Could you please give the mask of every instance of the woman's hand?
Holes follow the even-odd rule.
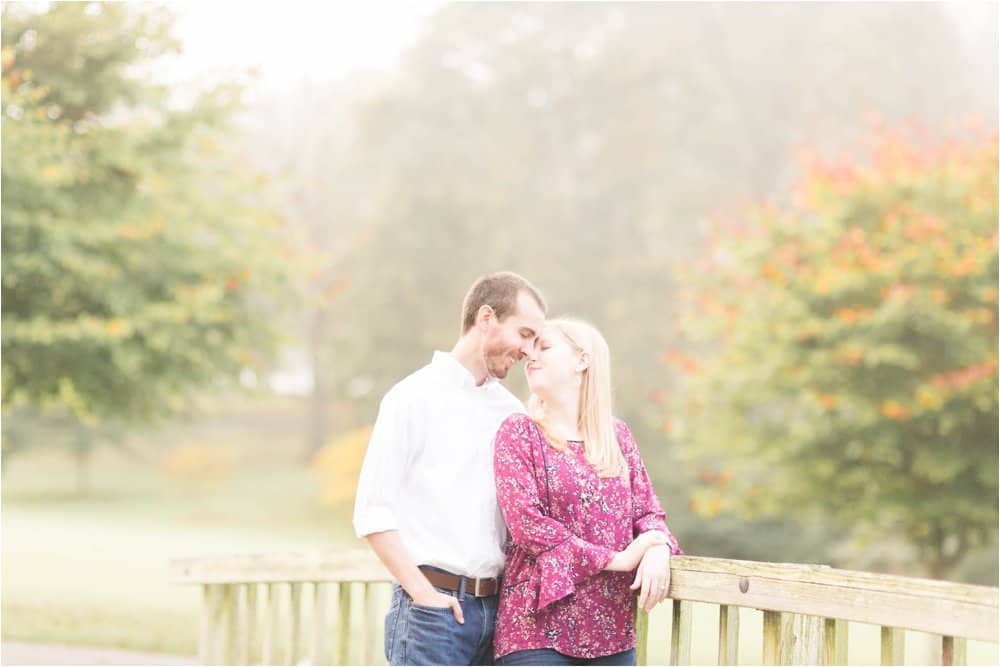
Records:
[[[635,579],[630,588],[634,590],[641,589],[638,601],[638,606],[648,613],[658,604],[667,598],[670,580],[670,548],[666,544],[651,547],[644,554],[638,566]]]
[[[605,569],[611,571],[629,572],[637,568],[649,548],[667,544],[666,536],[662,532],[656,531],[650,531],[640,535],[632,541],[626,549],[617,553]]]

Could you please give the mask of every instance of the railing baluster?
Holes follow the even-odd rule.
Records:
[[[277,664],[275,658],[276,653],[275,646],[279,633],[279,611],[277,593],[277,583],[269,582],[266,587],[265,621],[262,642],[261,662],[265,665]]]
[[[781,612],[769,611],[763,611],[763,632],[762,665],[779,665],[781,652],[781,638],[782,616]]]
[[[634,608],[634,623],[636,639],[635,655],[636,665],[647,665],[649,614],[640,609],[636,600]]]
[[[374,665],[375,648],[378,635],[378,620],[376,616],[374,590],[376,585],[371,582],[365,582],[364,587],[364,608],[363,615],[365,628],[363,658],[363,663],[367,665]]]
[[[945,665],[965,665],[967,660],[966,653],[966,640],[963,638],[958,638],[951,636],[943,636],[941,639],[941,647],[940,664]]]
[[[214,661],[214,654],[212,647],[216,634],[214,627],[216,611],[216,584],[202,584],[202,595],[201,618],[199,636],[199,664],[207,665]]]
[[[248,583],[235,584],[234,597],[234,617],[235,625],[234,644],[235,664],[244,665],[250,663],[247,653],[248,637],[247,633],[248,625],[248,614],[247,595]]]
[[[309,654],[309,664],[313,665],[322,664],[325,651],[325,639],[327,634],[326,619],[327,585],[318,581],[312,583],[313,593],[312,635]]]
[[[790,625],[785,644],[788,648],[783,650],[783,662],[795,665],[821,665],[824,651],[823,633],[824,629],[823,619],[812,615],[792,614],[790,620]]]
[[[904,657],[904,631],[900,629],[886,626],[882,626],[881,631],[881,665],[902,665]]]
[[[348,665],[350,656],[350,634],[351,588],[352,585],[350,581],[341,581],[338,593],[338,630],[339,638],[338,643],[337,660],[336,664],[341,665]]]
[[[825,621],[824,653],[823,660],[823,665],[847,665],[848,625],[847,620],[828,618]]]
[[[302,583],[293,581],[290,585],[290,632],[288,649],[286,654],[287,658],[284,664],[293,665],[298,665],[301,648],[301,629],[302,625],[301,610],[301,599]]]
[[[223,632],[221,664],[230,665],[237,663],[235,654],[236,638],[237,607],[236,600],[237,584],[223,584],[222,605],[222,618]]]
[[[255,648],[257,641],[257,632],[258,604],[257,599],[258,585],[256,582],[248,584],[246,602],[247,611],[246,628],[246,638],[245,653],[246,659],[243,664],[255,664],[256,653]]]
[[[688,665],[691,661],[691,623],[692,607],[689,601],[674,599],[673,604],[670,665]]]
[[[739,607],[728,605],[719,605],[719,644],[717,665],[738,665],[739,620]]]

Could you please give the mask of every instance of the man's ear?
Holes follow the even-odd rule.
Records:
[[[495,319],[495,312],[490,305],[483,304],[477,312],[476,321],[477,327],[484,328],[490,320]]]

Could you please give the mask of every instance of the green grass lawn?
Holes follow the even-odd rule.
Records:
[[[195,654],[200,594],[194,587],[174,585],[168,579],[168,560],[176,557],[299,549],[342,547],[350,551],[361,546],[350,533],[344,508],[328,508],[319,503],[318,482],[307,468],[270,464],[240,470],[231,480],[208,486],[171,480],[150,465],[122,460],[111,452],[95,461],[93,481],[95,491],[82,497],[73,493],[73,473],[68,461],[51,453],[18,459],[8,471],[3,485],[2,548],[3,639],[88,645],[188,654]]]

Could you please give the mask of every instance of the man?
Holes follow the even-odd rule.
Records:
[[[450,353],[435,351],[431,363],[398,382],[383,398],[360,475],[353,522],[358,536],[365,538],[397,582],[385,624],[385,651],[389,664],[492,664],[492,634],[496,616],[506,528],[497,505],[493,473],[493,439],[501,422],[512,413],[525,411],[523,404],[498,382],[529,352],[545,318],[545,304],[539,292],[520,275],[504,272],[480,277],[470,289],[463,303],[461,336]]]

